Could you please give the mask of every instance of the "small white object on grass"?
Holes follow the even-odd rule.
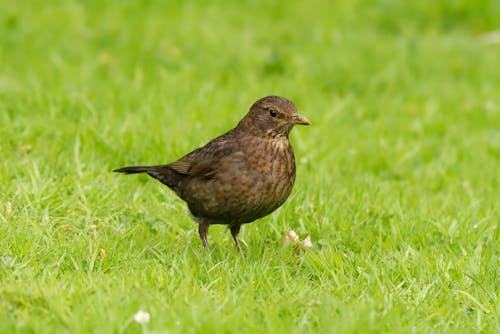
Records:
[[[313,246],[312,242],[311,237],[309,234],[302,242],[303,245],[307,248],[312,248]]]
[[[296,232],[292,230],[289,230],[285,236],[284,241],[285,245],[286,244],[290,242],[298,242],[299,240],[299,238]]]
[[[150,320],[150,314],[147,312],[140,310],[136,313],[135,312],[134,319],[135,321],[140,324],[145,324],[149,322]]]
[[[298,245],[302,244],[302,246],[309,249],[313,248],[313,245],[310,234],[305,239],[301,241],[298,235],[295,231],[291,230],[289,231],[288,231],[284,238],[284,244],[286,245],[290,244],[292,245],[295,252],[297,254],[301,253],[301,247]]]

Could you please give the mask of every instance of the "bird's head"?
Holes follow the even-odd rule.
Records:
[[[278,136],[288,136],[293,126],[298,124],[303,125],[311,125],[310,121],[306,118],[298,113],[294,104],[289,100],[285,98],[277,96],[267,96],[256,101],[251,107],[248,113],[240,122],[237,127],[239,130],[255,132],[275,137]]]

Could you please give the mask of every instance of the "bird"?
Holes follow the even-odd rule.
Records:
[[[244,256],[238,237],[241,225],[250,223],[271,213],[281,206],[289,196],[295,181],[296,170],[294,153],[288,136],[295,125],[311,125],[307,118],[299,114],[293,102],[281,96],[266,96],[253,103],[248,112],[234,128],[210,141],[206,145],[196,149],[175,161],[164,165],[142,166],[131,166],[115,169],[114,172],[128,174],[145,173],[161,182],[175,192],[180,198],[186,202],[192,218],[198,223],[198,232],[205,249],[210,252],[207,237],[209,226],[215,224],[228,225],[233,239],[239,253]]]

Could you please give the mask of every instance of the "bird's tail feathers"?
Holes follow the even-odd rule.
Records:
[[[177,186],[179,181],[182,179],[182,175],[178,173],[173,170],[167,165],[160,165],[158,166],[129,166],[114,170],[116,172],[128,174],[145,173],[158,180],[174,190],[174,191],[178,192]]]
[[[115,169],[114,172],[116,172],[128,174],[143,173],[147,173],[155,170],[156,168],[157,170],[157,166],[126,166],[128,167],[118,168],[120,169]]]

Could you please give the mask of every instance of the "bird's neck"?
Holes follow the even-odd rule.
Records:
[[[256,126],[248,119],[244,118],[244,119],[240,121],[234,131],[253,136],[265,138],[279,138],[288,139],[288,136],[293,126],[294,125],[286,125],[279,128],[267,129],[262,129]]]

